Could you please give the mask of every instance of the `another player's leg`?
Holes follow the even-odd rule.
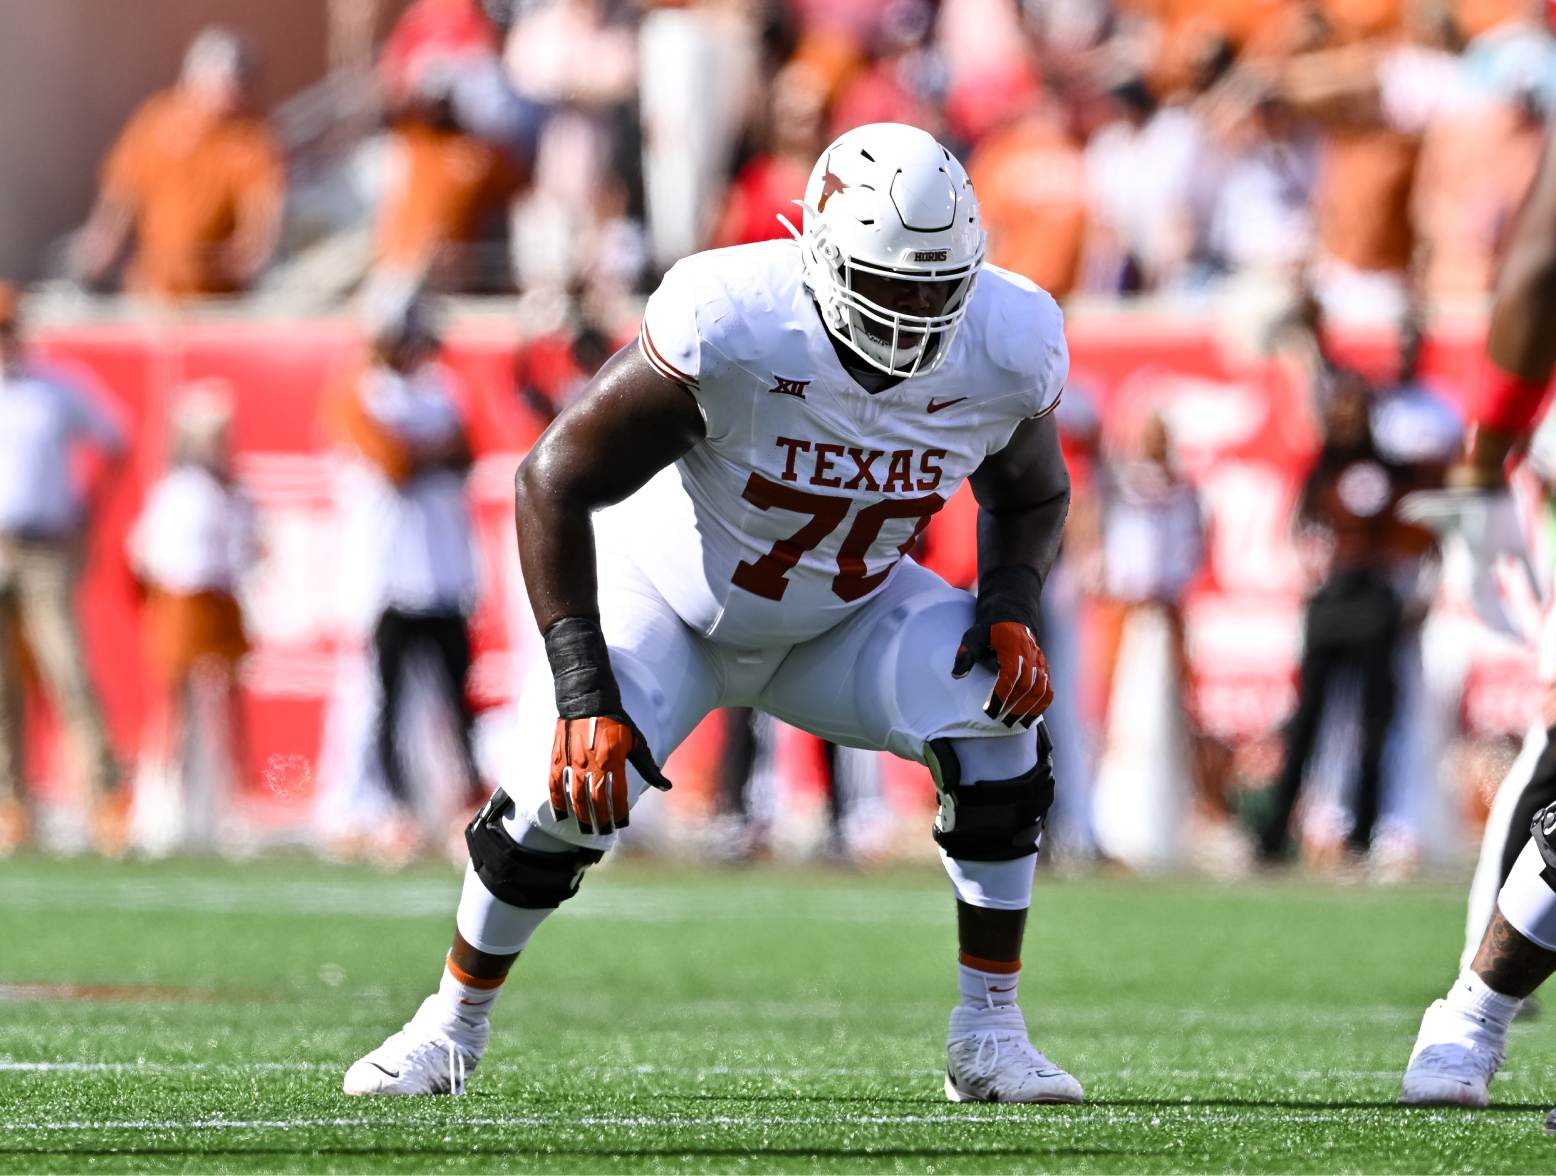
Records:
[[[1460,1105],[1483,1107],[1489,1104],[1489,1084],[1503,1060],[1509,1024],[1522,1001],[1556,970],[1556,805],[1535,814],[1530,842],[1523,849],[1499,895],[1495,913],[1471,965],[1462,972],[1445,997],[1433,1003],[1426,1012],[1402,1084],[1401,1101],[1416,1105]]]
[[[1082,1085],[1033,1046],[1018,1002],[1023,942],[1040,834],[1054,791],[1051,748],[1045,728],[991,739],[950,739],[931,742],[928,757],[942,803],[934,832],[957,899],[959,1002],[950,1015],[947,1038],[946,1096],[953,1101],[1071,1103],[1083,1100]]]

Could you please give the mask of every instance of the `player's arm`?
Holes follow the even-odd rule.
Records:
[[[571,813],[586,832],[608,832],[627,823],[628,805],[625,766],[629,760],[650,785],[669,788],[643,738],[625,713],[600,625],[592,511],[624,499],[689,450],[703,435],[703,418],[689,390],[659,374],[632,343],[606,362],[582,395],[552,423],[520,466],[516,479],[516,513],[520,557],[528,595],[553,674],[559,718],[552,756],[551,792],[554,815],[561,820]]]
[[[1504,462],[1514,447],[1526,438],[1541,410],[1556,361],[1556,153],[1549,132],[1536,179],[1515,221],[1498,276],[1488,332],[1487,360],[1481,400],[1466,460],[1451,473],[1450,480],[1458,485],[1493,486],[1502,483]]]
[[[1054,699],[1045,659],[1036,641],[1042,587],[1057,557],[1070,498],[1070,482],[1061,451],[1053,413],[1024,421],[1004,448],[988,457],[969,480],[979,505],[978,526],[979,587],[974,624],[963,637],[952,672],[959,678],[980,662],[995,670],[997,677],[984,711],[1011,727],[1018,722],[1029,727]]]

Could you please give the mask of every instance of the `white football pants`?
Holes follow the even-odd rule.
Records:
[[[950,672],[960,638],[973,621],[973,597],[906,558],[881,590],[835,628],[800,644],[762,649],[737,649],[705,639],[688,627],[633,566],[613,561],[599,591],[602,624],[626,709],[661,764],[713,708],[747,705],[837,744],[888,752],[922,763],[927,742],[948,737],[957,749],[963,784],[1008,779],[1028,771],[1036,762],[1036,730],[1009,729],[982,714],[995,675],[980,666],[959,681]],[[572,819],[558,821],[551,811],[547,781],[556,716],[549,666],[538,659],[520,693],[517,761],[507,766],[501,786],[516,803],[507,831],[517,840],[532,828],[568,844],[604,851],[614,843],[615,834],[584,834]],[[958,897],[977,907],[1023,909],[1029,905],[1035,855],[1007,862],[945,861]],[[628,794],[634,806],[647,787],[633,770]]]

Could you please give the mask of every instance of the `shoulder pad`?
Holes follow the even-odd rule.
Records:
[[[991,300],[990,314],[986,324],[987,348],[991,359],[1002,369],[1020,376],[1035,376],[1046,382],[1051,376],[1057,352],[1062,353],[1064,349],[1062,312],[1052,296],[1027,279],[1000,269],[987,274],[998,291]]]

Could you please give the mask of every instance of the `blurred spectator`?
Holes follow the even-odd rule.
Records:
[[[1055,800],[1046,825],[1053,844],[1043,847],[1053,860],[1076,862],[1094,859],[1097,849],[1092,820],[1093,767],[1093,737],[1084,712],[1082,630],[1082,568],[1092,561],[1098,544],[1098,514],[1092,482],[1100,462],[1101,422],[1094,397],[1084,383],[1072,378],[1054,412],[1064,458],[1072,480],[1072,508],[1065,525],[1062,548],[1047,578],[1041,598],[1039,643],[1047,657],[1052,679],[1062,685],[1043,718],[1054,744]],[[971,585],[970,573],[961,586]]]
[[[1425,245],[1423,287],[1433,300],[1482,293],[1490,287],[1492,272],[1514,213],[1533,180],[1543,138],[1545,117],[1556,102],[1556,47],[1547,31],[1527,21],[1528,5],[1504,0],[1460,0],[1456,19],[1442,37],[1434,60],[1423,51],[1396,54],[1384,64],[1384,93],[1413,93],[1430,111],[1413,210]],[[1426,84],[1407,89],[1401,82],[1410,66],[1422,71],[1429,59],[1435,67]]]
[[[1099,130],[1086,147],[1092,239],[1088,244],[1088,285],[1107,293],[1173,288],[1184,281],[1203,230],[1194,200],[1209,148],[1201,117],[1184,102],[1159,105],[1142,77],[1122,80],[1112,91],[1116,116]]]
[[[747,707],[730,707],[723,711],[723,743],[717,767],[710,851],[717,860],[744,863],[768,853],[769,819],[757,804],[757,774],[771,778],[770,760],[775,750],[773,732],[775,719]],[[835,797],[835,789],[829,789],[829,799]]]
[[[445,79],[452,119],[464,131],[508,152],[517,160],[532,157],[541,113],[512,90],[501,59],[499,33],[488,14],[488,6],[477,0],[416,0],[399,18],[383,48],[377,69],[385,108],[392,113],[424,100],[429,72]]]
[[[407,100],[415,94],[420,77],[428,60],[452,60],[475,61],[497,53],[499,46],[497,33],[478,0],[414,0],[397,20],[380,52],[378,68],[387,101],[392,105]]]
[[[84,553],[83,537],[89,499],[73,476],[82,442],[115,463],[125,453],[125,436],[117,423],[83,391],[28,359],[15,287],[0,282],[0,609],[13,618],[68,737],[80,775],[93,800],[93,834],[99,848],[111,854],[123,849],[124,813],[118,792],[118,771],[86,662],[75,599]],[[24,781],[24,678],[16,660],[8,658],[0,669],[0,854],[27,840],[31,823]],[[113,474],[107,468],[96,478],[99,487]]]
[[[377,227],[376,266],[392,280],[426,284],[438,289],[465,290],[501,288],[507,285],[506,267],[479,253],[480,243],[500,235],[503,211],[523,178],[510,148],[474,134],[459,100],[461,81],[482,64],[466,50],[424,51],[408,56],[385,100],[389,124],[390,175]]]
[[[519,398],[543,423],[548,423],[579,395],[623,340],[613,337],[604,324],[586,314],[562,330],[547,333],[525,342],[517,357],[516,381]]]
[[[170,469],[151,488],[129,539],[130,562],[147,594],[144,621],[153,690],[131,817],[132,835],[139,850],[163,854],[178,849],[209,850],[222,809],[241,789],[247,745],[237,667],[249,648],[236,591],[256,556],[252,507],[233,479],[231,446],[232,390],[221,380],[186,387],[173,409]]]
[[[1458,705],[1458,687],[1452,663],[1456,655],[1424,641],[1423,631],[1440,586],[1438,551],[1424,547],[1415,553],[1401,552],[1395,566],[1395,582],[1402,601],[1402,631],[1396,663],[1397,689],[1396,714],[1383,761],[1379,829],[1373,846],[1373,867],[1386,875],[1415,869],[1436,767],[1447,754],[1452,733],[1440,719],[1447,708]],[[1425,339],[1420,317],[1414,314],[1400,327],[1397,366],[1373,397],[1369,422],[1381,457],[1405,471],[1411,490],[1442,487],[1449,465],[1462,451],[1465,428],[1462,414],[1452,400],[1420,371]]]
[[[848,129],[869,123],[892,121],[912,124],[939,136],[944,136],[944,109],[948,76],[946,64],[934,41],[934,6],[925,0],[895,0],[882,6],[877,22],[864,43],[870,50],[869,59],[841,80],[834,97],[827,142]],[[820,72],[810,68],[810,73],[820,81]]]
[[[1425,140],[1413,211],[1426,248],[1422,281],[1423,294],[1433,301],[1479,295],[1488,290],[1514,214],[1532,183],[1544,137],[1545,119],[1531,92],[1526,92],[1505,103],[1477,104],[1433,126]]]
[[[1430,536],[1397,518],[1397,503],[1410,486],[1407,473],[1381,456],[1369,423],[1370,387],[1354,372],[1339,372],[1324,411],[1324,443],[1305,484],[1298,510],[1298,523],[1306,532],[1324,577],[1307,604],[1296,710],[1287,727],[1285,761],[1275,787],[1273,808],[1260,831],[1260,853],[1269,861],[1285,855],[1289,826],[1327,702],[1345,672],[1361,680],[1361,740],[1352,825],[1346,842],[1353,853],[1367,852],[1379,810],[1382,757],[1396,702],[1396,654],[1403,627],[1403,604],[1393,582],[1397,562],[1428,549]]]
[[[1315,291],[1329,313],[1339,319],[1387,324],[1402,321],[1412,301],[1410,275],[1418,240],[1411,210],[1423,135],[1447,97],[1442,71],[1453,66],[1445,51],[1446,24],[1420,15],[1429,8],[1379,0],[1348,4],[1330,0],[1323,6],[1331,34],[1325,47],[1295,56],[1279,70],[1278,100],[1323,125],[1326,139],[1315,197],[1318,243],[1312,275]]]
[[[954,142],[973,143],[1011,119],[1014,114],[1038,101],[1040,81],[1020,10],[1006,0],[954,0],[939,6],[936,34],[948,76],[944,101],[946,122]]]
[[[1319,172],[1322,147],[1321,138],[1277,100],[1259,100],[1245,116],[1218,130],[1213,157],[1197,185],[1206,208],[1206,252],[1215,272],[1269,276],[1289,285],[1312,252],[1314,232],[1312,203]]]
[[[254,65],[244,41],[226,29],[206,28],[187,50],[178,86],[149,98],[130,120],[104,165],[99,198],[75,245],[73,263],[78,276],[93,286],[105,282],[131,237],[135,242],[125,279],[127,290],[170,298],[233,293],[249,288],[269,260],[277,242],[284,196],[284,180],[280,149],[269,127],[248,109],[253,93]]]
[[[1010,124],[988,134],[968,160],[968,171],[978,195],[983,222],[989,235],[989,261],[1027,277],[1059,299],[1065,297],[1076,285],[1086,233],[1088,196],[1085,158],[1062,106],[1046,98]]]
[[[1371,426],[1380,453],[1386,460],[1409,471],[1414,489],[1442,486],[1448,466],[1460,452],[1465,428],[1462,414],[1447,393],[1421,373],[1421,360],[1426,338],[1419,312],[1411,314],[1400,326],[1396,366],[1390,377],[1373,398],[1370,412]]]
[[[1548,24],[1539,18],[1550,10],[1548,2],[1525,0],[1451,0],[1449,6],[1456,32],[1463,45],[1464,74],[1472,93],[1485,97],[1507,97],[1527,91],[1537,106],[1548,111],[1556,104],[1556,47]]]
[[[715,248],[772,239],[787,239],[790,233],[777,219],[780,213],[798,225],[802,217],[796,203],[801,199],[810,173],[826,143],[823,137],[825,97],[819,78],[808,67],[793,64],[780,71],[772,84],[770,110],[766,120],[767,149],[748,161],[732,181],[712,244]]]
[[[421,658],[433,662],[438,690],[456,726],[463,778],[459,803],[478,802],[484,794],[471,743],[474,716],[465,691],[472,658],[467,624],[474,593],[473,536],[464,483],[471,459],[465,426],[453,392],[453,374],[436,360],[442,344],[424,301],[389,286],[380,286],[367,299],[372,354],[365,370],[333,395],[330,413],[335,433],[362,458],[364,509],[374,519],[377,543],[370,591],[377,609],[371,636],[379,693],[372,743],[382,780],[397,809],[399,848],[412,848],[425,835],[419,815],[428,811],[428,788],[413,789],[400,734],[401,707],[413,665]]]
[[[638,70],[638,98],[643,138],[642,163],[648,251],[651,267],[660,272],[703,246],[716,218],[722,193],[741,136],[760,109],[766,79],[760,74],[760,30],[742,7],[709,0],[649,0],[638,36],[638,56],[653,67]]]
[[[1436,552],[1398,552],[1391,564],[1391,579],[1401,604],[1401,627],[1394,659],[1395,707],[1382,758],[1379,821],[1371,865],[1378,877],[1396,876],[1415,867],[1431,790],[1423,786],[1446,751],[1449,735],[1440,719],[1445,707],[1457,707],[1456,654],[1423,642],[1423,625],[1438,588]],[[1465,426],[1458,410],[1420,371],[1424,337],[1418,314],[1400,324],[1396,363],[1370,397],[1369,422],[1379,457],[1395,468],[1406,490],[1440,487],[1449,463],[1459,451]],[[1348,679],[1333,692],[1316,737],[1305,838],[1311,859],[1330,860],[1341,851],[1351,799],[1356,795],[1357,682]],[[1309,387],[1320,415],[1336,381],[1355,379],[1337,363],[1319,304],[1308,293],[1280,334],[1301,363],[1298,378]]]
[[[1183,598],[1202,565],[1205,550],[1203,513],[1197,493],[1176,467],[1171,434],[1164,416],[1153,412],[1142,424],[1135,454],[1099,469],[1101,583],[1096,615],[1098,639],[1097,668],[1107,705],[1115,691],[1114,679],[1131,617],[1144,609],[1156,612],[1166,620],[1170,651],[1169,671],[1175,682],[1177,721],[1185,731],[1193,731],[1189,704],[1191,684],[1183,614]],[[1203,785],[1195,790],[1207,816],[1225,817],[1220,797],[1207,797]],[[1130,717],[1104,713],[1103,740],[1115,722],[1130,722]]]
[[[780,733],[786,729],[783,724],[751,708],[735,707],[724,710],[724,744],[718,767],[712,852],[720,861],[745,862],[768,856],[777,807],[786,802],[775,794],[781,775],[773,769],[779,755]],[[808,737],[800,741],[801,746],[815,745],[819,751],[820,782],[826,805],[826,829],[819,855],[836,864],[850,863],[854,852],[849,835],[859,786],[873,783],[862,778],[873,773],[875,754]]]
[[[597,285],[620,291],[636,287],[646,258],[641,228],[627,216],[634,202],[639,149],[633,100],[638,80],[634,31],[623,5],[600,0],[546,0],[530,6],[510,30],[503,54],[508,77],[519,94],[545,112],[545,124],[538,139],[532,185],[514,211],[512,243],[519,286],[566,290]]]

